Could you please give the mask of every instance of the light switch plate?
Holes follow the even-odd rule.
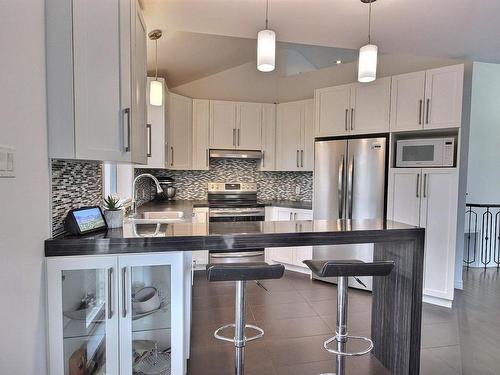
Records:
[[[4,146],[0,145],[0,178],[7,177],[15,177],[15,151],[13,147]]]

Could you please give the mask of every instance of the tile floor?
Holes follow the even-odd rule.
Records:
[[[334,357],[322,349],[322,342],[333,335],[336,316],[336,286],[309,280],[308,276],[288,271],[282,280],[263,281],[268,293],[253,282],[248,283],[247,321],[263,328],[267,334],[262,339],[248,344],[246,354],[246,375],[315,375],[335,372]],[[495,270],[471,270],[464,272],[464,291],[457,291],[453,309],[442,308],[423,304],[421,375],[500,374],[500,273]],[[234,283],[207,283],[204,272],[196,272],[193,290],[193,324],[189,375],[233,375],[233,345],[213,339],[213,331],[220,326],[234,321]],[[371,293],[349,289],[349,321],[350,333],[365,336],[370,336]],[[371,374],[389,374],[373,355],[346,360],[346,373],[358,375]],[[347,349],[355,350],[354,346]]]

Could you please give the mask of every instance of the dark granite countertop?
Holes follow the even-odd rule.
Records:
[[[313,220],[311,221],[269,221],[263,222],[197,223],[183,222],[172,224],[137,224],[129,221],[125,222],[123,228],[113,229],[103,232],[79,236],[66,235],[46,240],[45,245],[45,256],[108,254],[177,251],[212,250],[236,250],[267,247],[275,247],[367,243],[412,239],[424,234],[424,229],[386,220]]]
[[[158,211],[165,210],[192,210],[192,208],[197,208],[208,207],[208,200],[174,200],[172,201],[152,201],[142,205],[139,209],[143,211],[150,210],[154,210]],[[258,203],[270,207],[279,207],[299,209],[312,209],[312,202],[310,201],[275,200],[259,200]]]

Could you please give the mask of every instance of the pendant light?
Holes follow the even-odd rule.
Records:
[[[276,33],[268,28],[268,20],[269,0],[266,0],[266,12],[265,29],[258,32],[257,39],[257,70],[264,72],[272,72],[275,68],[276,40]]]
[[[359,54],[358,71],[358,81],[363,83],[375,81],[376,77],[377,67],[378,51],[378,47],[371,43],[371,9],[372,3],[377,0],[361,0],[362,3],[369,4],[369,11],[368,34],[368,44],[360,48]]]
[[[149,39],[155,41],[155,80],[150,82],[150,104],[154,106],[162,106],[163,102],[163,83],[158,80],[158,40],[162,35],[162,31],[158,29],[151,31],[148,35]]]

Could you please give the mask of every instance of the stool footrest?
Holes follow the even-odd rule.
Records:
[[[214,337],[217,339],[221,340],[235,343],[235,345],[239,344],[243,344],[263,337],[264,336],[264,332],[261,328],[254,325],[250,325],[250,324],[245,325],[245,328],[249,328],[257,331],[258,333],[259,334],[249,337],[245,337],[243,341],[245,342],[241,343],[237,343],[235,337],[231,338],[226,336],[221,335],[220,332],[228,328],[235,328],[236,325],[234,323],[232,324],[225,325],[217,329],[214,333]]]
[[[373,348],[373,342],[369,338],[358,336],[352,336],[346,335],[341,337],[338,333],[335,336],[329,339],[324,342],[324,348],[329,352],[337,355],[344,356],[361,356],[369,353]],[[369,344],[368,348],[362,351],[358,352],[344,352],[333,349],[329,347],[329,343],[330,344],[335,341],[340,342],[340,338],[345,342],[348,340],[361,340],[366,342]]]

